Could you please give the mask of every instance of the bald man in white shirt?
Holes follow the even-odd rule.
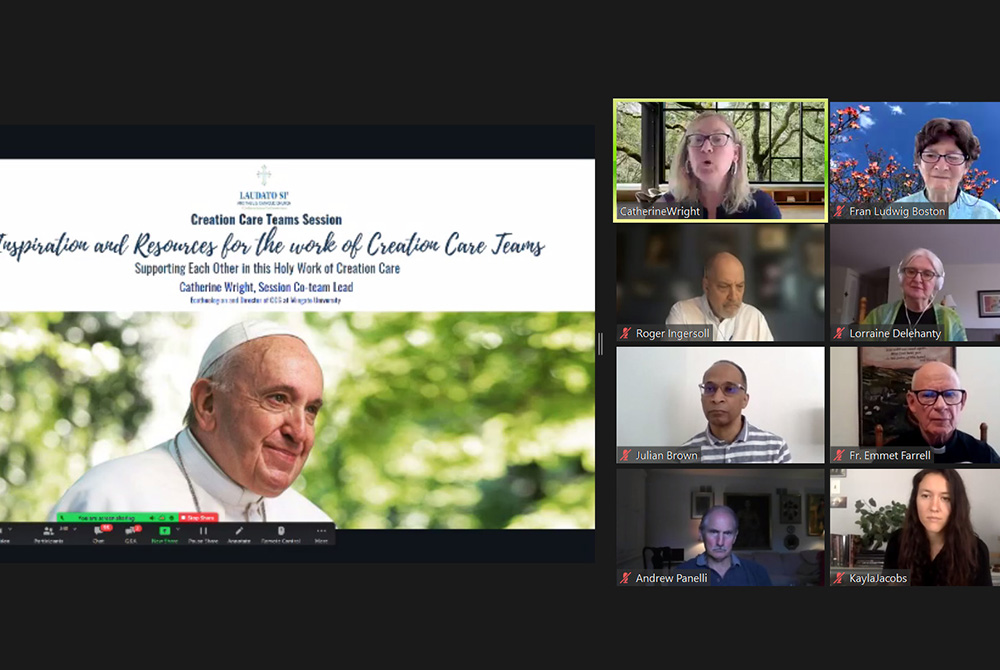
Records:
[[[666,320],[666,325],[713,325],[714,341],[775,341],[762,313],[754,307],[742,301],[745,288],[745,278],[743,265],[736,256],[726,251],[713,255],[706,264],[702,283],[703,295],[676,303],[671,309]]]

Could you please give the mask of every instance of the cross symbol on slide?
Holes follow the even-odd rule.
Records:
[[[262,179],[262,185],[266,185],[268,179],[271,175],[271,173],[267,171],[266,165],[262,165],[261,171],[258,171],[257,176]]]

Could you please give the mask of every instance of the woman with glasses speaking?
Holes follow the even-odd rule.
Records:
[[[941,325],[943,332],[943,340],[948,341],[967,341],[967,335],[957,312],[949,307],[934,304],[934,299],[943,286],[945,274],[942,263],[938,256],[928,249],[919,248],[912,251],[900,262],[897,272],[903,299],[877,307],[867,314],[862,323],[870,325],[903,325],[912,326]]]
[[[963,180],[974,161],[980,157],[980,143],[967,121],[938,118],[928,121],[916,136],[914,160],[925,186],[920,192],[898,199],[896,203],[949,203],[949,219],[1000,219],[1000,212],[993,205],[974,196],[962,189]]]
[[[750,187],[746,159],[746,149],[738,131],[727,117],[717,112],[702,112],[688,125],[672,162],[670,180],[670,191],[657,199],[656,203],[701,206],[704,219],[781,219],[781,213],[771,196],[764,192]]]

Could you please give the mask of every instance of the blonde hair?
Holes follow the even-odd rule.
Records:
[[[731,141],[739,147],[739,158],[735,174],[729,176],[722,206],[727,214],[731,214],[749,209],[753,203],[752,189],[749,184],[745,145],[738,131],[728,117],[718,112],[706,111],[698,115],[688,126],[689,127],[703,119],[720,118],[727,126],[732,136]],[[672,194],[676,202],[699,202],[699,181],[691,172],[687,156],[688,146],[687,133],[685,129],[685,136],[679,144],[671,166],[669,186]]]

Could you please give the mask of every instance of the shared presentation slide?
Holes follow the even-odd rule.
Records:
[[[0,523],[14,524],[7,536],[72,545],[86,524],[86,544],[170,544],[193,521],[208,524],[206,543],[229,521],[222,544],[262,540],[242,523],[326,523],[340,530],[583,531],[595,528],[595,370],[593,158],[555,149],[547,156],[430,158],[432,142],[416,142],[388,158],[297,158],[212,158],[192,149],[193,158],[68,158],[0,160],[0,181],[6,204],[0,235]],[[592,532],[583,541],[536,543],[536,559],[587,560],[594,550]],[[451,533],[408,538],[417,556],[435,556],[461,544]],[[463,552],[529,561],[533,546],[523,537],[496,554],[488,541]],[[551,198],[543,185],[573,183],[579,196],[569,201]]]

